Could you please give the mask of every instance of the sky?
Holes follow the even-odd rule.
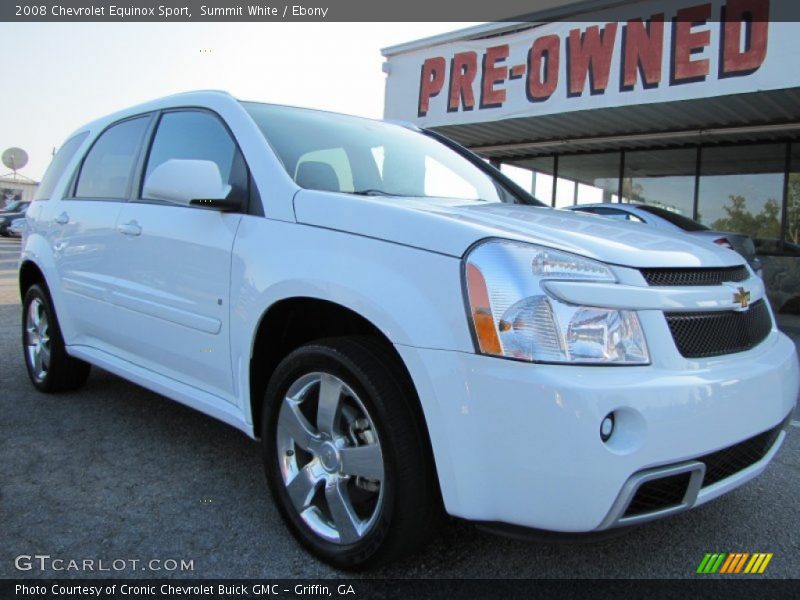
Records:
[[[76,23],[3,24],[0,29],[4,52],[3,92],[0,96],[0,151],[13,146],[24,148],[31,158],[20,174],[39,180],[50,161],[53,148],[59,146],[70,133],[85,123],[125,107],[168,94],[199,89],[221,89],[243,99],[303,106],[378,118],[383,115],[384,81],[380,48],[474,25],[470,23]],[[0,164],[0,175],[6,171]]]

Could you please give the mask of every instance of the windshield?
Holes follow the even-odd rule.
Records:
[[[9,212],[13,211],[17,209],[21,203],[21,201],[17,200],[10,200],[1,210],[8,212]]]
[[[689,218],[659,207],[643,205],[635,205],[639,209],[648,212],[661,218],[686,231],[704,231],[709,230],[709,228]]]
[[[522,202],[539,204],[520,189],[509,192],[513,185],[494,178],[474,162],[455,150],[429,136],[398,125],[362,118],[291,107],[243,102],[244,106],[282,161],[289,174],[302,188],[369,195],[440,197],[491,202]]]

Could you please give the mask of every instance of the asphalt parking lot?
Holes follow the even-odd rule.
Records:
[[[0,577],[89,577],[111,573],[17,571],[14,558],[20,555],[47,554],[61,559],[194,560],[191,573],[124,569],[116,575],[142,577],[187,576],[207,578],[343,577],[304,553],[287,533],[267,493],[257,445],[234,429],[96,368],[85,387],[76,393],[54,396],[37,393],[27,380],[19,340],[19,301],[15,278],[20,241],[0,238],[0,527]],[[706,552],[774,552],[765,577],[800,578],[800,502],[800,429],[794,424],[776,460],[761,478],[713,503],[661,522],[648,524],[610,541],[587,543],[531,543],[496,537],[461,522],[450,523],[424,553],[365,576],[437,578],[464,578],[691,577]]]

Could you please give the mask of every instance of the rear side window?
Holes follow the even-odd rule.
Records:
[[[54,188],[60,179],[69,163],[77,151],[88,135],[87,131],[74,136],[66,141],[56,153],[51,163],[47,169],[37,189],[34,200],[46,200],[50,198]]]
[[[128,197],[133,170],[138,156],[142,140],[150,120],[149,115],[124,121],[110,127],[101,134],[85,157],[77,183],[75,196],[81,198],[97,198],[124,199]]]
[[[230,196],[242,197],[246,194],[248,177],[244,160],[235,143],[225,127],[216,116],[208,112],[192,110],[165,113],[161,118],[151,146],[144,179],[145,182],[155,168],[167,161],[173,159],[213,161],[218,166],[222,179],[233,187]]]

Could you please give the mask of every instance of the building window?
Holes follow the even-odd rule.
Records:
[[[753,238],[759,252],[774,252],[779,244],[781,228],[781,209],[785,171],[785,144],[780,144],[703,148],[702,152],[698,207],[698,221],[715,230],[748,234]]]
[[[501,172],[526,191],[533,193],[534,189],[534,181],[535,177],[534,172],[528,169],[505,163],[501,163],[500,168]]]
[[[525,189],[532,193],[534,197],[548,206],[552,204],[553,190],[553,176],[555,168],[555,160],[553,156],[546,156],[519,160],[510,161],[501,165],[502,172]]]
[[[556,206],[561,207],[576,204],[587,204],[616,201],[619,187],[621,152],[603,153],[560,156],[558,166],[558,176],[556,194]]]
[[[690,148],[646,151],[633,151],[625,153],[624,173],[622,188],[622,201],[658,207],[688,218],[693,218],[694,192],[696,173],[697,149]]]
[[[794,143],[791,147],[791,161],[787,184],[787,203],[786,216],[785,239],[783,251],[795,255],[800,255],[800,144]]]

